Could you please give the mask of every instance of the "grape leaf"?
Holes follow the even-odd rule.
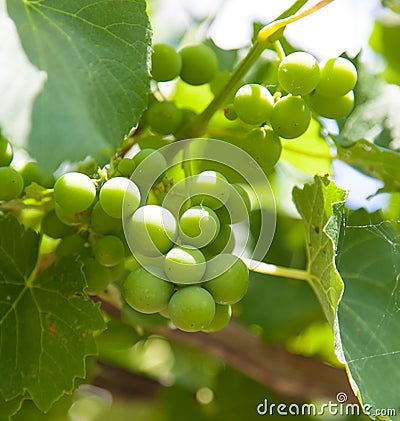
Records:
[[[344,190],[337,187],[335,183],[326,177],[315,176],[314,183],[305,185],[302,190],[296,186],[293,190],[293,199],[298,211],[302,217],[306,233],[307,262],[308,280],[319,300],[328,321],[333,328],[336,316],[337,308],[343,292],[343,282],[335,266],[336,247],[339,236],[346,194]]]
[[[75,377],[85,377],[85,357],[97,353],[92,331],[103,329],[104,322],[98,309],[83,292],[85,281],[79,263],[71,259],[60,260],[35,277],[35,267],[40,237],[32,230],[25,230],[14,217],[1,217],[0,222],[0,371],[0,392],[7,401],[27,393],[41,410],[46,411],[63,393],[72,391]]]
[[[399,395],[398,380],[400,376],[400,317],[398,276],[400,268],[400,246],[397,233],[399,228],[399,222],[383,221],[378,214],[369,215],[364,211],[357,211],[349,218],[340,242],[341,246],[337,259],[337,266],[346,286],[338,311],[338,329],[336,333],[337,352],[342,361],[348,365],[348,371],[352,379],[353,388],[359,395],[364,406],[373,416],[377,409],[387,409],[392,408],[397,411],[397,416],[388,418],[396,420],[399,413]]]
[[[64,160],[78,161],[88,155],[104,160],[121,142],[123,138],[137,122],[146,105],[146,96],[149,89],[148,73],[150,44],[149,20],[146,14],[145,0],[91,0],[73,1],[53,0],[31,1],[13,0],[7,2],[9,15],[15,22],[23,46],[31,62],[40,69],[47,72],[47,82],[34,104],[32,116],[32,128],[27,147],[32,156],[37,159],[44,170],[53,170]]]
[[[356,168],[365,174],[381,180],[385,183],[384,187],[378,192],[393,192],[400,191],[400,153],[376,145],[364,139],[360,139],[349,147],[337,146],[337,154],[338,158]]]
[[[20,410],[22,406],[24,399],[25,398],[21,395],[22,396],[17,396],[16,398],[6,401],[0,396],[0,419],[3,420],[8,420]]]

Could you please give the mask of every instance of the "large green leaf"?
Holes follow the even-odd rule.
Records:
[[[35,1],[7,0],[8,11],[15,23],[24,48],[31,62],[38,68],[47,72],[47,83],[34,104],[32,119],[32,129],[27,148],[46,170],[53,170],[64,160],[80,160],[89,154],[98,158],[108,155],[117,147],[132,126],[136,125],[146,105],[146,97],[149,87],[148,69],[150,36],[145,0],[85,0],[77,1],[49,0]]]
[[[376,145],[364,139],[360,139],[349,147],[337,146],[337,152],[338,158],[363,172],[368,175],[383,181],[386,185],[379,191],[384,192],[393,192],[400,191],[400,153]]]
[[[376,214],[370,215],[363,211],[358,211],[349,220],[343,234],[337,265],[345,283],[345,291],[338,310],[338,328],[337,335],[338,353],[346,364],[353,381],[353,386],[358,393],[364,406],[368,405],[372,415],[378,410],[393,408],[397,411],[397,417],[387,417],[397,421],[400,407],[399,382],[400,374],[400,324],[398,275],[400,268],[400,247],[396,229],[398,224],[383,220]]]
[[[346,194],[344,190],[337,187],[335,183],[326,177],[315,176],[314,183],[305,185],[302,189],[296,187],[293,191],[293,199],[299,212],[302,217],[306,232],[307,262],[308,280],[319,300],[329,323],[333,327],[336,316],[337,308],[343,292],[343,282],[335,266],[336,247],[339,236]]]
[[[26,230],[12,217],[1,217],[0,223],[0,393],[8,401],[27,392],[41,410],[48,410],[52,403],[64,393],[72,391],[75,377],[85,377],[85,357],[97,353],[92,331],[103,329],[104,322],[98,309],[84,293],[85,281],[79,263],[70,259],[62,260],[52,265],[36,277],[34,268],[37,257],[39,237],[33,230]]]

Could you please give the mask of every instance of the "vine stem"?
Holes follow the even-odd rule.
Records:
[[[311,275],[305,270],[283,267],[254,260],[245,258],[242,258],[249,270],[259,273],[280,277],[295,279],[299,280],[308,281]]]
[[[248,52],[246,56],[235,69],[230,79],[222,90],[214,98],[199,116],[199,125],[200,131],[204,129],[213,115],[223,104],[227,96],[235,89],[237,85],[247,73],[267,47],[275,42],[282,34],[278,31],[282,31],[287,25],[303,18],[315,12],[335,0],[323,0],[315,5],[296,14],[286,17],[279,18],[266,26],[258,33],[257,39]],[[305,2],[296,2],[300,7]],[[293,11],[293,5],[289,10]],[[277,38],[273,39],[274,34]],[[281,15],[285,16],[286,12]]]

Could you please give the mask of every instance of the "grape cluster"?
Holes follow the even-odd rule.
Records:
[[[233,104],[233,110],[237,117],[246,124],[259,126],[268,125],[280,137],[288,139],[294,139],[305,133],[311,121],[312,111],[320,116],[333,119],[339,119],[345,117],[351,112],[354,105],[354,96],[353,89],[357,80],[357,72],[355,66],[347,59],[340,57],[330,59],[320,63],[310,54],[305,52],[294,52],[285,57],[280,63],[277,71],[278,89],[273,96],[265,86],[258,84],[247,84],[241,87],[236,93]],[[279,159],[278,154],[274,155]]]

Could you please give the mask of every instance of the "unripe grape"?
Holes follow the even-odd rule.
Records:
[[[134,182],[124,177],[116,177],[110,179],[103,184],[100,190],[99,199],[101,206],[106,213],[112,217],[117,218],[122,218],[123,208],[126,216],[131,215],[138,207],[140,203],[140,191]]]
[[[203,206],[193,206],[185,211],[180,218],[179,223],[180,233],[180,237],[183,243],[197,247],[204,247],[215,239],[219,232],[220,228],[220,222],[215,212],[210,208]]]
[[[118,281],[124,276],[125,272],[125,262],[123,259],[119,264],[112,266],[108,267],[110,275],[110,281],[113,282]]]
[[[354,93],[355,92],[351,91],[346,94],[347,95],[341,96],[330,97],[321,95],[317,92],[314,92],[310,97],[309,103],[312,109],[318,114],[323,117],[333,119],[340,119],[345,117],[350,114],[354,106]]]
[[[68,211],[75,213],[81,212],[90,207],[94,200],[96,195],[96,189],[91,179],[87,176],[81,173],[75,172],[71,172],[63,175],[56,182],[54,188],[54,195],[56,201],[60,206]]]
[[[290,54],[281,61],[278,70],[278,77],[279,83],[283,88],[286,91],[294,95],[305,95],[314,90],[318,83],[320,78],[320,69],[317,60],[311,54],[304,52],[295,52]]]
[[[0,201],[7,201],[12,200],[18,198],[22,194],[24,186],[24,182],[22,176],[14,169],[10,167],[6,166],[4,167],[0,167]]]
[[[13,158],[13,148],[10,142],[4,137],[0,134],[0,167],[4,166],[8,166],[11,162]]]
[[[83,256],[87,255],[89,251],[87,247],[85,247],[85,241],[79,234],[75,233],[67,236],[63,238],[61,242],[57,245],[56,254],[60,257],[79,256]]]
[[[218,304],[233,304],[241,300],[245,295],[247,291],[249,279],[249,272],[243,261],[239,258],[230,254],[221,254],[216,256],[207,263],[207,267],[204,279],[207,280],[202,286],[210,292]]]
[[[224,206],[216,210],[216,214],[219,220],[223,224],[234,224],[241,221],[245,220],[248,216],[251,210],[251,204],[250,199],[246,191],[240,185],[236,184],[231,184],[231,190],[228,201],[226,202]]]
[[[164,135],[172,134],[177,130],[181,123],[182,119],[182,114],[181,110],[177,108],[175,104],[171,102],[164,101],[162,102],[156,102],[150,105],[147,112],[147,120],[150,127],[153,131],[159,134]]]
[[[320,64],[321,73],[319,82],[315,90],[320,94],[326,96],[343,96],[353,89],[357,81],[357,69],[351,61],[341,57],[337,57],[326,60]]]
[[[173,248],[167,253],[164,264],[164,269],[168,279],[177,284],[194,284],[200,282],[206,270],[206,265],[204,256],[201,251],[191,246],[185,246],[177,246]]]
[[[112,217],[104,211],[99,201],[94,206],[91,212],[91,224],[95,232],[99,234],[115,234],[121,231],[122,227],[121,219]]]
[[[232,311],[232,310],[230,305],[226,305],[216,304],[215,311],[215,315],[211,323],[202,331],[207,332],[215,332],[221,330],[225,327],[227,326],[231,319]]]
[[[101,265],[108,267],[114,266],[120,263],[124,259],[125,255],[124,245],[118,237],[110,235],[108,235],[98,238],[93,248],[93,252],[96,259]]]
[[[189,191],[192,203],[206,206],[214,210],[222,206],[229,199],[230,185],[221,173],[214,171],[204,171],[190,178],[189,185]]]
[[[72,233],[74,229],[72,227],[65,224],[59,219],[55,211],[51,211],[46,213],[42,220],[41,227],[43,233],[48,236],[55,239],[64,237],[67,235]]]
[[[193,85],[201,85],[210,82],[216,73],[218,66],[217,56],[211,48],[202,44],[190,45],[181,49],[179,53],[182,59],[182,68],[180,74],[181,79],[187,83]]]
[[[54,182],[54,177],[51,175],[45,176],[41,170],[37,162],[28,162],[21,168],[20,173],[23,177],[25,186],[29,186],[33,181],[41,186],[49,188],[53,186]]]
[[[88,211],[81,212],[79,213],[75,213],[67,210],[62,207],[56,202],[54,205],[54,209],[57,216],[60,220],[63,223],[70,226],[75,226],[80,225],[89,221],[89,216]]]
[[[158,268],[150,268],[147,271],[145,267],[140,267],[129,274],[124,280],[122,290],[123,297],[130,306],[137,311],[148,314],[155,313],[163,310],[167,307],[174,290],[174,285],[171,283],[162,279],[161,276],[157,276]]]
[[[172,80],[178,76],[179,76],[182,66],[182,60],[180,55],[176,52],[174,48],[166,44],[156,44],[153,46],[152,61],[152,68],[151,72],[153,79],[159,82],[168,81]]]
[[[153,205],[147,205],[138,208],[132,216],[127,222],[125,226],[127,236],[129,240],[129,243],[134,250],[146,256],[157,256],[165,253],[171,249],[178,233],[177,221],[171,212],[161,206]]]
[[[303,99],[299,96],[292,96],[290,94],[279,99],[274,105],[270,122],[272,127],[276,133],[283,138],[292,139],[301,136],[307,129],[311,120],[311,112]]]
[[[215,240],[201,250],[208,256],[213,256],[222,253],[230,253],[234,250],[236,242],[234,237],[233,232],[231,225],[221,224],[220,231]]]
[[[239,89],[236,94],[234,100],[234,109],[239,119],[248,124],[255,125],[259,125],[269,120],[273,106],[273,98],[268,89],[261,85],[257,84],[246,84]]]
[[[199,331],[206,328],[210,325],[215,315],[215,303],[211,294],[207,291],[199,286],[189,286],[176,291],[171,298],[168,307],[168,313],[172,322],[173,322],[176,327],[184,331],[191,332]]]
[[[168,167],[167,162],[165,158],[162,153],[157,150],[150,148],[144,148],[137,153],[133,158],[136,164],[136,168],[132,176],[132,180],[140,187],[140,186],[148,184],[148,181],[151,180],[158,181],[164,174]],[[146,162],[142,165],[139,165],[144,161]]]
[[[271,171],[279,160],[281,155],[282,147],[280,138],[275,132],[268,127],[258,127],[260,128],[255,128],[248,133],[240,144],[240,147],[250,155],[258,164],[266,174]]]
[[[122,158],[120,162],[118,164],[118,171],[122,176],[127,177],[129,178],[132,174],[136,167],[136,164],[133,158]]]
[[[88,292],[91,293],[98,294],[104,291],[109,283],[111,282],[109,268],[102,265],[93,257],[89,257],[84,260],[83,270],[86,278]]]

